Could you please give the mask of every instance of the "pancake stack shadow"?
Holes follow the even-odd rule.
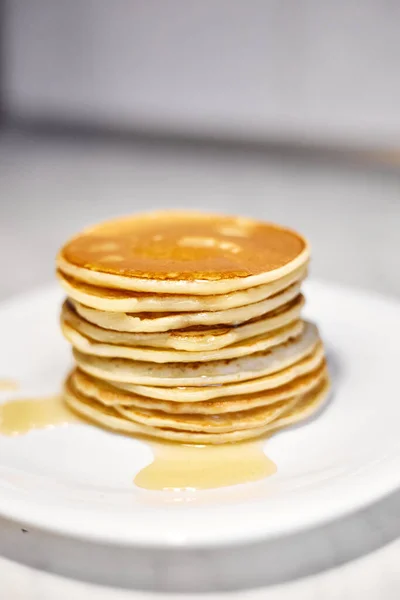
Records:
[[[193,213],[167,213],[144,215],[105,223],[79,234],[60,251],[57,262],[59,280],[68,296],[62,308],[61,325],[64,336],[72,344],[76,367],[65,382],[64,399],[71,408],[97,424],[118,431],[185,443],[218,444],[254,438],[304,420],[317,410],[327,395],[329,383],[323,347],[316,326],[300,318],[304,300],[300,287],[307,273],[309,253],[307,244],[299,235],[282,228],[245,219]]]

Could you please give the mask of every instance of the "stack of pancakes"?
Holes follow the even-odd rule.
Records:
[[[66,244],[59,253],[57,261],[59,279],[68,296],[62,309],[61,323],[64,335],[72,345],[76,366],[65,383],[65,400],[72,409],[99,424],[118,431],[189,443],[223,443],[256,437],[307,418],[318,408],[326,396],[329,386],[323,348],[316,326],[300,318],[304,300],[300,285],[307,274],[309,251],[306,241],[296,233],[275,225],[246,219],[188,212],[157,212],[107,222],[84,231]]]

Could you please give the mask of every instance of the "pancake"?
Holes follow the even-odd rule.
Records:
[[[64,400],[72,409],[97,424],[119,432],[190,444],[224,444],[257,437],[305,419],[317,410],[328,393],[329,379],[323,347],[317,327],[301,318],[304,299],[300,290],[310,259],[308,244],[298,233],[276,225],[242,218],[182,211],[168,211],[121,218],[88,228],[66,243],[57,256],[57,277],[68,296],[61,313],[61,330],[72,346],[76,366],[65,383]]]
[[[140,423],[151,427],[168,428],[185,431],[211,433],[225,433],[238,431],[263,426],[273,421],[287,411],[288,402],[293,404],[294,397],[290,399],[275,403],[267,406],[251,409],[244,411],[234,412],[218,415],[182,414],[169,415],[162,411],[143,409],[139,409],[133,406],[129,407],[118,405],[114,407],[117,412],[127,419],[136,423]]]
[[[61,250],[57,259],[58,269],[65,275],[95,286],[133,291],[177,294],[206,295],[222,294],[250,288],[275,281],[306,265],[309,257],[309,249],[306,241],[297,233],[276,225],[241,218],[184,211],[165,211],[133,216],[107,222],[87,229],[68,242]]]
[[[163,332],[195,326],[208,326],[225,324],[236,325],[267,314],[285,305],[295,299],[300,293],[300,284],[293,284],[281,292],[271,297],[248,306],[239,307],[222,311],[197,312],[193,313],[121,313],[101,311],[87,307],[74,300],[70,300],[76,311],[82,318],[102,328],[124,332]]]
[[[308,374],[319,368],[324,362],[324,350],[321,342],[318,342],[313,351],[305,357],[286,368],[267,375],[237,383],[229,383],[198,387],[156,387],[148,385],[138,385],[113,381],[111,385],[120,389],[153,399],[165,400],[175,403],[195,403],[212,400],[217,398],[238,397],[249,394],[274,389],[292,382],[297,378]]]
[[[273,422],[274,427],[272,428],[276,431],[294,425],[311,417],[320,409],[330,393],[331,386],[329,378],[326,378],[315,392],[313,391],[303,396],[296,402],[288,407],[285,413]]]
[[[149,398],[117,388],[110,384],[90,376],[76,368],[72,373],[71,381],[75,389],[83,395],[107,406],[115,407],[119,406],[160,411],[170,415],[182,414],[219,415],[234,412],[244,411],[273,404],[306,393],[320,384],[322,380],[327,378],[327,370],[324,362],[317,369],[282,386],[273,389],[247,394],[243,394],[232,397],[224,397],[210,401],[196,402],[174,402]]]
[[[62,330],[65,337],[72,345],[76,349],[81,352],[93,356],[115,358],[124,358],[136,361],[146,361],[150,363],[207,363],[211,361],[230,359],[261,352],[284,343],[301,335],[304,328],[303,321],[297,320],[281,328],[265,334],[244,340],[230,346],[215,350],[195,352],[189,352],[170,349],[164,349],[140,347],[121,346],[114,344],[105,344],[94,341],[82,335],[66,323],[62,323]]]
[[[317,411],[327,397],[329,390],[329,381],[325,380],[315,389],[286,403],[286,409],[274,420],[266,424],[245,429],[236,429],[235,431],[214,433],[202,432],[184,431],[173,428],[156,427],[142,424],[122,417],[115,409],[101,404],[87,398],[75,389],[69,378],[64,387],[64,398],[66,402],[73,410],[96,423],[102,426],[115,431],[137,435],[150,436],[156,438],[184,443],[207,444],[219,444],[233,442],[258,437],[269,432],[286,427],[307,418]]]
[[[275,281],[252,288],[220,295],[202,296],[194,296],[178,294],[163,294],[128,291],[118,289],[106,288],[91,285],[68,276],[58,270],[57,275],[59,282],[70,298],[88,307],[103,311],[116,312],[194,312],[217,311],[244,306],[258,302],[276,294],[293,284],[301,282],[306,276],[307,267],[303,267]]]
[[[303,334],[297,338],[265,351],[246,356],[224,360],[217,360],[210,362],[184,363],[170,363],[162,364],[118,358],[99,357],[86,354],[74,349],[73,353],[78,366],[85,372],[105,380],[165,387],[184,386],[201,386],[237,382],[257,378],[286,368],[305,357],[313,351],[319,340],[318,330],[315,325],[305,322]]]
[[[283,327],[299,319],[301,310],[304,304],[304,299],[301,294],[291,302],[278,309],[244,324],[235,326],[216,326],[212,328],[197,326],[197,327],[158,333],[136,333],[118,332],[101,328],[82,319],[68,302],[64,303],[61,314],[61,325],[66,324],[85,337],[97,342],[133,347],[142,346],[160,348],[170,348],[192,352],[215,350]]]

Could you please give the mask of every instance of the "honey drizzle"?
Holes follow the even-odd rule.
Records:
[[[13,391],[17,390],[19,386],[17,381],[14,380],[9,378],[3,378],[5,379],[0,379],[0,392],[5,391]]]
[[[154,461],[145,467],[136,475],[134,482],[138,487],[150,490],[159,490],[180,492],[225,487],[243,483],[258,481],[276,473],[278,467],[264,454],[264,441],[255,441],[211,446],[187,445],[168,443],[153,443]]]
[[[135,486],[149,490],[184,492],[225,487],[260,480],[273,475],[277,470],[276,465],[264,454],[264,441],[255,441],[218,445],[194,445],[149,441],[154,455],[154,461],[139,471],[134,479]],[[33,430],[46,429],[77,422],[82,422],[81,418],[74,414],[63,401],[60,395],[45,397],[10,400],[0,405],[0,435],[13,436],[23,435]]]
[[[11,400],[0,405],[0,434],[8,436],[13,436],[25,434],[32,430],[49,428],[75,422],[79,422],[80,419],[72,413],[64,403],[59,395],[54,396]]]

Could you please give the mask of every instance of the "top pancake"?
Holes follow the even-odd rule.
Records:
[[[107,222],[86,230],[69,241],[60,251],[57,262],[61,272],[78,280],[102,287],[136,291],[179,294],[185,293],[202,295],[221,294],[264,284],[286,276],[306,263],[309,256],[307,242],[297,233],[275,225],[241,218],[191,212],[171,212],[167,211],[139,215]]]

